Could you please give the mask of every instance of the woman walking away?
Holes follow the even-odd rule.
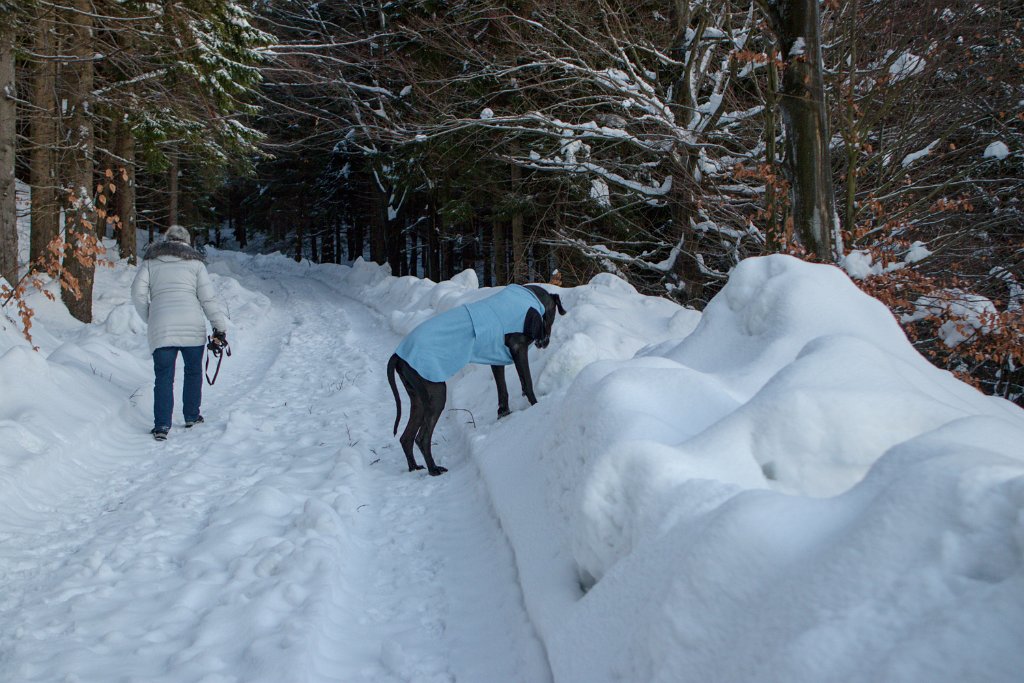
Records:
[[[172,225],[161,240],[152,243],[147,249],[132,285],[132,301],[141,318],[148,322],[148,341],[153,356],[155,376],[154,395],[154,426],[151,432],[157,441],[165,440],[170,429],[174,402],[173,387],[176,358],[180,351],[184,363],[183,412],[186,429],[204,421],[200,413],[202,382],[201,366],[206,338],[206,317],[213,325],[213,336],[226,343],[227,318],[215,296],[202,253],[191,246],[189,232],[182,226]]]

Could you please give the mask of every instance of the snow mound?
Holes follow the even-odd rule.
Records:
[[[689,336],[646,346],[630,359],[606,353],[629,338],[600,339],[601,323],[593,319],[580,326],[601,341],[581,342],[578,330],[554,353],[577,354],[583,367],[569,386],[554,389],[546,401],[473,444],[518,555],[528,606],[548,647],[556,680],[680,680],[748,681],[753,680],[962,680],[972,672],[990,673],[986,680],[1012,680],[1024,657],[1010,637],[1024,625],[1024,604],[1011,594],[1024,585],[1024,544],[1018,521],[1024,506],[1024,462],[1016,447],[1024,437],[1024,418],[1017,406],[983,395],[934,367],[914,351],[886,307],[859,291],[841,270],[777,255],[743,261]],[[573,297],[582,304],[567,317],[590,316],[583,302],[601,288],[591,285]],[[620,308],[636,312],[636,296],[620,290]],[[563,602],[552,601],[553,585],[561,585]],[[541,538],[536,508],[546,510]]]

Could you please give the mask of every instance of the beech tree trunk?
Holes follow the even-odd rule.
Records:
[[[15,193],[15,172],[16,114],[15,93],[14,38],[12,26],[8,19],[0,28],[0,275],[12,286],[18,281],[18,267],[17,258],[18,244]]]
[[[69,87],[67,108],[70,116],[68,131],[68,177],[71,200],[67,208],[68,242],[64,260],[64,269],[78,288],[62,283],[61,298],[73,317],[85,323],[92,322],[92,296],[96,263],[92,258],[78,259],[81,252],[88,249],[97,236],[96,217],[93,201],[94,146],[94,128],[92,118],[92,96],[94,79],[93,56],[94,52],[92,7],[89,0],[75,0],[66,18],[70,28],[69,53],[72,57],[66,68]]]
[[[55,51],[53,10],[40,4],[37,8],[34,43],[34,50],[37,61],[32,65],[31,116],[30,132],[31,150],[29,164],[29,181],[31,188],[30,249],[29,258],[31,263],[38,264],[47,252],[49,246],[60,233],[60,198],[57,191],[56,170],[54,153],[58,138],[58,114],[56,108],[56,62],[48,59]]]
[[[780,47],[780,55],[785,63],[780,104],[785,130],[786,149],[785,170],[791,184],[791,213],[796,231],[806,249],[824,260],[835,260],[843,249],[837,227],[831,172],[828,124],[825,102],[820,36],[820,20],[817,0],[760,0],[775,33]]]

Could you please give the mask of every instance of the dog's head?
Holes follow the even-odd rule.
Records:
[[[527,315],[524,326],[524,334],[539,348],[546,348],[550,342],[550,336],[556,312],[560,315],[566,314],[558,294],[550,293],[538,285],[527,285],[528,289],[536,295],[544,307],[544,312],[543,316],[531,308]]]

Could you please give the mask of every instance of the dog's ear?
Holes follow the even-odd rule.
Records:
[[[566,313],[565,309],[564,309],[559,295],[552,293],[550,295],[554,302],[555,307],[560,315],[565,315]]]
[[[524,321],[524,327],[523,334],[532,340],[539,340],[544,338],[544,323],[543,318],[537,310],[531,307],[529,308]]]

